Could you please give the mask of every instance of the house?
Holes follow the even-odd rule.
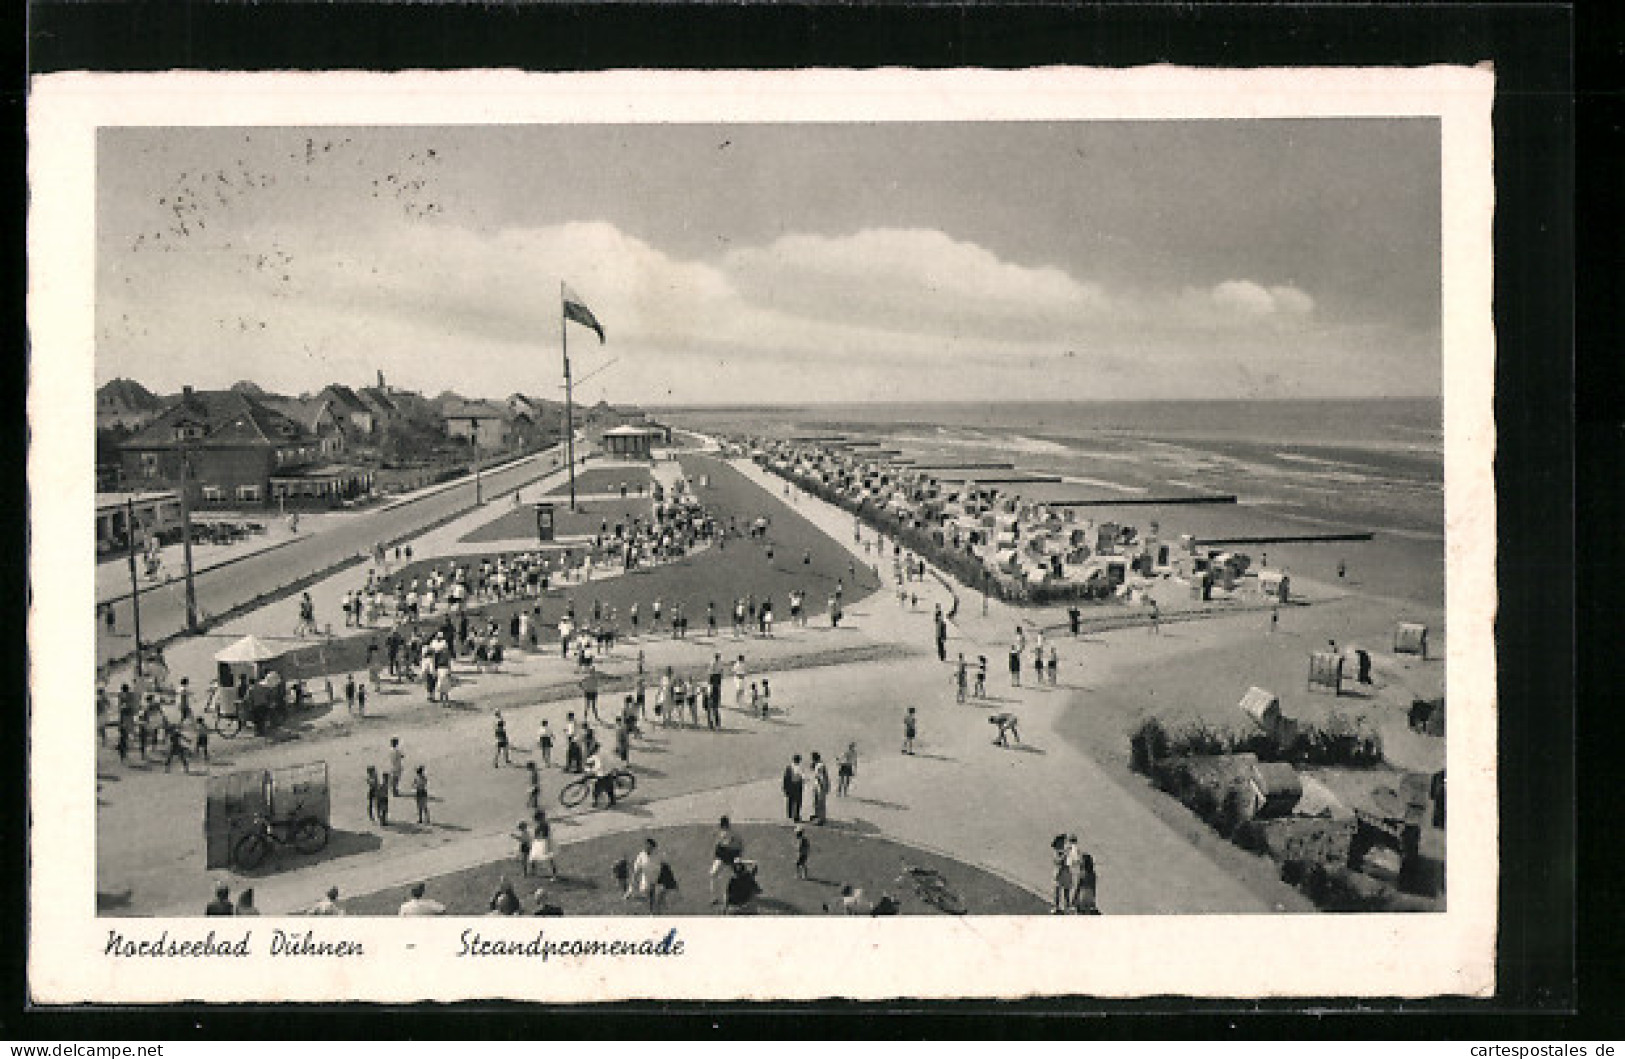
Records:
[[[369,436],[377,432],[378,422],[371,407],[350,387],[337,384],[330,384],[322,390],[319,396],[331,402],[335,417],[342,423],[346,423],[348,430],[358,431],[361,435]]]
[[[509,442],[509,413],[506,407],[489,401],[465,399],[451,394],[440,401],[441,416],[447,438],[466,440],[481,449],[493,451],[505,448]]]
[[[373,430],[382,429],[396,422],[401,416],[399,407],[386,390],[380,387],[366,387],[355,391],[356,395],[372,414]]]
[[[142,492],[178,489],[183,478],[183,454],[190,464],[187,485],[193,504],[266,504],[271,497],[270,480],[273,474],[310,465],[323,457],[321,438],[296,419],[239,390],[195,391],[188,385],[179,399],[118,447],[125,487]]]
[[[128,430],[139,429],[161,412],[165,402],[134,380],[118,378],[103,385],[96,393],[96,426],[98,430],[117,428]]]
[[[116,492],[98,492],[96,496],[96,544],[98,556],[128,550],[131,544],[131,515],[137,530],[135,542],[139,546],[147,535],[159,537],[180,527],[182,519],[178,495],[173,491],[162,490],[142,493]]]
[[[345,453],[349,429],[336,413],[333,401],[327,397],[323,394],[313,398],[269,398],[262,401],[266,406],[285,415],[303,427],[317,439],[319,457],[332,458]]]

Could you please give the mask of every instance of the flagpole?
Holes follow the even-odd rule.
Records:
[[[568,357],[567,342],[567,318],[565,314],[565,283],[561,280],[560,302],[561,314],[561,348],[563,355],[563,366],[566,395],[566,436],[567,458],[569,466],[570,510],[575,511],[577,502],[576,495],[575,462],[573,442],[573,411],[570,364]]]

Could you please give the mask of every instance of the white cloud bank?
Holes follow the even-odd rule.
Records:
[[[1110,290],[1054,267],[1009,262],[983,247],[927,229],[867,229],[844,235],[788,233],[765,245],[734,248],[711,260],[680,259],[603,221],[484,232],[448,224],[374,225],[362,219],[341,231],[262,226],[237,233],[231,252],[151,254],[104,275],[99,312],[99,376],[132,375],[160,388],[224,385],[244,376],[293,392],[331,380],[365,382],[376,368],[431,393],[449,387],[466,393],[547,392],[557,373],[560,278],[581,294],[607,328],[607,354],[625,361],[603,380],[604,392],[616,400],[779,401],[884,397],[873,390],[915,389],[909,396],[1149,396],[1177,391],[1194,364],[1219,349],[1238,363],[1254,362],[1287,393],[1331,376],[1314,298],[1296,287],[1228,276],[1205,288],[1168,291]],[[285,270],[256,268],[254,256],[272,245],[289,255]],[[595,336],[574,328],[571,351],[597,357]],[[1073,392],[1078,386],[1110,386],[1111,392]]]

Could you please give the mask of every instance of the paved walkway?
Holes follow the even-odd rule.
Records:
[[[608,658],[606,674],[625,678],[639,649],[652,673],[669,664],[698,668],[715,652],[746,655],[752,673],[771,676],[774,702],[790,709],[766,721],[725,710],[726,732],[655,728],[632,751],[640,789],[622,811],[556,813],[565,859],[573,839],[640,827],[710,820],[726,811],[740,819],[777,819],[783,813],[776,780],[790,754],[820,750],[830,760],[854,740],[861,756],[855,798],[832,802],[832,826],[882,832],[965,859],[1046,894],[1050,875],[1048,838],[1076,831],[1101,865],[1101,907],[1108,913],[1265,912],[1277,906],[1225,872],[1055,732],[1076,688],[1011,689],[996,671],[987,706],[955,704],[951,670],[931,652],[931,609],[951,606],[949,589],[931,579],[911,585],[920,595],[919,609],[899,606],[889,589],[849,604],[843,628],[786,629],[775,638],[649,638]],[[503,708],[520,763],[530,757],[541,718],[560,731],[565,710],[577,708],[573,669],[552,651],[516,652],[503,673],[467,677],[451,710],[425,705],[418,687],[391,687],[370,701],[368,719],[347,717],[341,703],[289,743],[215,742],[216,758],[231,757],[230,767],[258,767],[325,758],[332,774],[334,843],[317,861],[290,857],[285,870],[249,881],[267,913],[303,908],[331,884],[348,894],[367,892],[490,860],[509,852],[508,832],[525,813],[523,769],[491,766],[491,708]],[[171,820],[201,821],[202,781],[150,769],[123,770],[103,751],[104,804],[98,815],[98,890],[139,914],[196,912],[206,892],[199,827],[175,831]],[[425,764],[436,796],[434,826],[395,823],[382,831],[366,821],[362,777],[366,765],[385,762],[389,735],[400,735],[410,766]],[[995,601],[987,613],[962,605],[948,653],[989,654],[1021,617]],[[788,503],[861,558],[850,515],[796,491]],[[1020,714],[1024,749],[994,747],[985,714],[995,708]],[[417,556],[436,554],[491,512],[482,510],[427,535],[414,548]],[[292,625],[291,602],[234,622],[228,636]],[[215,645],[202,640],[171,656],[176,672],[206,672]],[[354,571],[316,586],[318,615],[336,613],[337,596],[357,579]],[[903,707],[920,711],[920,754],[899,754]],[[1129,679],[1127,651],[1123,661],[1091,660],[1091,682]],[[891,655],[866,663],[785,668],[810,654],[829,659]],[[747,463],[737,468],[782,500],[782,482]],[[413,817],[409,798],[394,803],[394,822]],[[556,808],[557,772],[544,782],[544,795]],[[854,880],[876,888],[889,880]]]

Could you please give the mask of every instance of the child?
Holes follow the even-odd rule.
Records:
[[[796,851],[795,872],[797,879],[804,880],[809,879],[808,866],[808,861],[810,853],[810,842],[806,835],[803,827],[797,826],[795,830]]]
[[[531,875],[531,856],[533,848],[533,839],[529,823],[522,820],[518,824],[512,836],[516,842],[516,855],[522,875],[527,876]]]
[[[630,864],[624,856],[616,860],[612,866],[612,875],[619,889],[623,890],[623,900],[630,900],[634,894],[631,884]]]
[[[529,863],[535,867],[545,863],[548,867],[551,878],[557,879],[559,875],[556,864],[556,853],[550,825],[544,810],[538,809],[534,815],[533,843],[530,854]]]
[[[428,784],[424,765],[417,765],[414,777],[414,794],[419,824],[430,824]]]
[[[916,711],[914,707],[909,707],[904,718],[904,737],[902,747],[902,753],[910,755],[914,754],[914,743],[917,733],[917,726]]]
[[[973,693],[974,697],[981,698],[986,697],[986,682],[988,666],[987,656],[979,655]]]

